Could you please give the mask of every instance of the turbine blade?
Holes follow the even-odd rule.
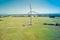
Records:
[[[40,14],[38,12],[32,11],[33,13]]]

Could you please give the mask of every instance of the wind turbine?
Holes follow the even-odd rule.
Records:
[[[32,13],[38,13],[32,10],[31,2],[30,1],[29,7],[30,11],[27,13],[30,17],[29,24],[25,25],[22,26],[32,26],[32,20],[33,22],[32,17]]]
[[[30,15],[29,25],[31,26],[32,24],[32,20],[33,22],[32,17],[32,13],[38,13],[32,10],[31,1],[29,7],[30,7],[30,11],[26,14]]]
[[[29,10],[28,15],[30,15],[30,19],[29,22],[30,20],[29,25],[32,25],[32,11],[31,2],[30,5],[30,12]]]

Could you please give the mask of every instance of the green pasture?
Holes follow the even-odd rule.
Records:
[[[29,21],[30,18],[28,17],[3,17],[5,18],[0,18],[0,40],[60,40],[60,26],[46,25],[42,25],[45,23],[50,23],[55,24],[56,22],[60,23],[60,19],[56,17],[56,18],[42,17],[32,17],[33,22],[32,20],[32,26],[26,26],[26,27],[22,25],[25,24],[29,24],[30,19]]]

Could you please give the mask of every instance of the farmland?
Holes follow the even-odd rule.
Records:
[[[32,17],[33,22],[32,20],[32,26],[23,26],[23,24],[29,24],[30,18],[28,17],[3,17],[5,18],[0,18],[0,40],[60,40],[60,26],[46,25],[44,25],[44,23],[48,23],[52,24],[50,23],[55,24],[56,22],[60,23],[59,21],[60,19],[56,18],[58,19],[46,17]]]

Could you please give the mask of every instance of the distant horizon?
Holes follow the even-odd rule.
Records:
[[[60,13],[36,13],[39,14],[60,14]],[[0,15],[3,14],[9,14],[7,13],[0,13]],[[12,12],[11,14],[13,14]],[[21,12],[20,14],[22,14]],[[17,12],[17,14],[18,14],[18,13]]]

